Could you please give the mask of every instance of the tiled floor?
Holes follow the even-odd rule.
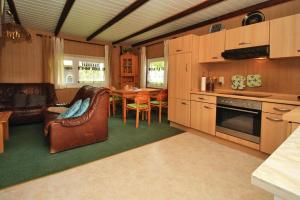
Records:
[[[62,172],[8,188],[0,191],[0,199],[5,200],[20,199],[24,200],[41,199],[70,199],[74,200],[79,199],[96,199],[121,200],[173,199],[198,199],[211,200],[240,199],[244,200],[251,199],[273,199],[272,195],[250,184],[250,176],[253,170],[262,162],[265,157],[257,152],[211,137],[204,135],[197,135],[189,133],[184,133],[179,135],[154,143],[119,154]]]

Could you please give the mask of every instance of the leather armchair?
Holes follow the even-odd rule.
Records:
[[[109,89],[101,88],[97,88],[89,86],[82,86],[77,93],[74,98],[71,102],[70,105],[79,99],[91,98],[90,105],[86,113],[79,117],[64,119],[56,119],[57,115],[51,112],[45,111],[45,123],[44,132],[47,138],[49,138],[50,144],[50,153],[54,153],[81,146],[98,142],[106,140],[108,137],[108,111],[109,93]]]

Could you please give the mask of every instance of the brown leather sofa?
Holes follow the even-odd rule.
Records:
[[[49,83],[0,83],[0,111],[14,111],[10,119],[10,124],[25,124],[29,123],[42,122],[44,118],[43,117],[43,112],[47,107],[55,105],[57,103],[57,99],[54,87],[54,85]]]
[[[76,100],[82,99],[91,98],[90,105],[86,113],[79,117],[64,119],[56,119],[58,114],[52,113],[48,111],[45,111],[45,123],[44,132],[46,136],[50,142],[50,153],[54,153],[77,147],[98,142],[106,140],[108,137],[108,111],[109,93],[109,89],[101,88],[97,88],[89,86],[83,86],[79,90],[70,104],[71,106]]]

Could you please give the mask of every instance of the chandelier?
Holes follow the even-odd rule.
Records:
[[[23,41],[31,41],[31,36],[29,32],[22,26],[20,24],[16,24],[13,19],[13,17],[10,11],[7,11],[8,16],[10,16],[12,22],[2,24],[2,37],[4,41],[22,42]]]

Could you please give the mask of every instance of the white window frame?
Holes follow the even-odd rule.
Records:
[[[96,57],[81,55],[75,55],[65,54],[64,56],[64,60],[72,60],[73,62],[73,69],[75,72],[75,83],[73,84],[66,84],[65,81],[65,75],[64,78],[64,83],[66,88],[79,88],[85,85],[90,85],[96,87],[108,87],[108,78],[109,80],[108,74],[109,76],[107,66],[105,66],[105,57]],[[105,81],[98,83],[78,83],[79,77],[79,72],[78,68],[79,64],[79,61],[96,62],[103,63],[105,68]]]
[[[165,80],[166,82],[166,72],[167,74],[165,63],[165,59],[164,57],[161,57],[157,58],[153,58],[147,59],[146,74],[146,87],[148,88],[152,88],[165,89],[166,85]],[[164,61],[164,68],[165,66],[164,75],[164,81],[162,85],[160,86],[148,86],[148,69],[150,65],[151,62],[156,62],[159,61]]]

